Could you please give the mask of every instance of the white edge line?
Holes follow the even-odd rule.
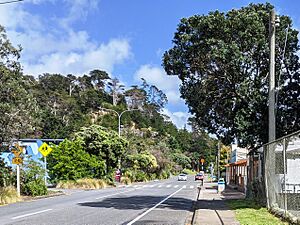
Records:
[[[48,209],[44,210],[36,212],[26,214],[14,217],[10,218],[14,220],[17,219],[25,217],[34,215],[42,213],[53,210],[54,209]]]
[[[174,192],[170,195],[155,205],[146,211],[142,214],[137,217],[130,222],[126,224],[128,225],[131,225],[140,219],[153,210],[158,206],[164,202],[168,199],[170,198],[177,193],[183,189],[183,187]]]
[[[123,191],[125,192],[120,192],[109,195],[102,196],[95,199],[100,199],[112,196],[124,193],[130,192],[135,190],[134,188],[133,190]]]

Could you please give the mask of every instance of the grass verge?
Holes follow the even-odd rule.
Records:
[[[14,203],[20,200],[17,194],[17,192],[15,188],[13,187],[0,187],[0,205],[1,205],[7,204]]]
[[[267,208],[263,207],[251,200],[246,199],[243,199],[239,200],[228,200],[228,204],[230,208],[234,210],[236,215],[237,220],[239,221],[241,225],[288,225],[288,223],[282,221],[278,218],[268,212]]]
[[[105,181],[100,179],[94,179],[84,178],[86,179],[81,179],[74,181],[71,180],[67,181],[60,181],[57,185],[56,187],[58,188],[69,189],[101,189],[106,187],[110,185]]]

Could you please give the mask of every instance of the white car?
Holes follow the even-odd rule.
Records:
[[[187,181],[187,175],[185,174],[179,174],[178,177],[178,181]]]

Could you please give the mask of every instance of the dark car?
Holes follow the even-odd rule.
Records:
[[[197,173],[195,176],[195,181],[198,180],[202,180],[203,182],[204,177],[204,173]]]

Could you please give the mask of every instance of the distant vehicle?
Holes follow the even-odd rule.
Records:
[[[204,173],[202,172],[198,173],[195,175],[195,181],[198,180],[199,180],[203,181],[204,179]]]
[[[179,174],[178,177],[178,181],[187,181],[187,175],[185,174]]]

